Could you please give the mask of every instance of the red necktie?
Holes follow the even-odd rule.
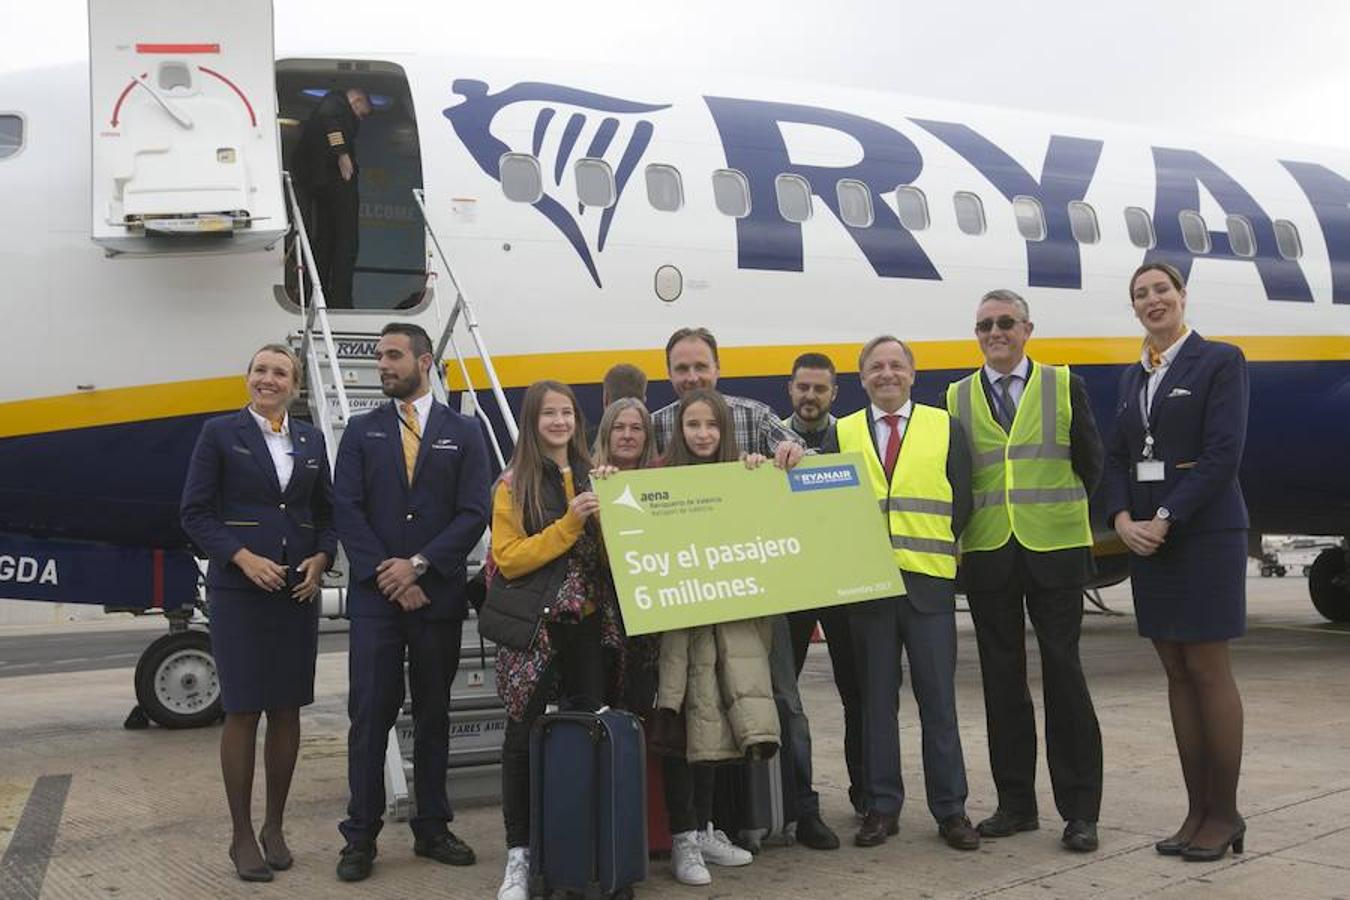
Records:
[[[887,481],[892,480],[901,445],[901,438],[898,426],[900,416],[896,414],[882,416],[882,420],[891,428],[888,436],[884,453],[884,465]]]

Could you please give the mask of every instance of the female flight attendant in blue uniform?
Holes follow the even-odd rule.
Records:
[[[1229,661],[1229,641],[1245,633],[1245,591],[1248,515],[1237,477],[1246,437],[1249,387],[1245,358],[1237,346],[1204,339],[1185,322],[1186,291],[1181,274],[1168,264],[1152,263],[1140,267],[1129,282],[1133,311],[1147,332],[1139,364],[1129,366],[1121,378],[1115,432],[1109,445],[1102,487],[1108,519],[1130,551],[1130,572],[1139,634],[1152,640],[1167,674],[1170,711],[1189,803],[1188,815],[1174,835],[1156,844],[1158,853],[1199,861],[1220,859],[1227,851],[1242,852],[1246,827],[1235,803],[1243,741],[1243,709]]]
[[[298,390],[300,371],[295,353],[283,345],[268,344],[254,354],[246,376],[249,404],[244,410],[206,421],[192,456],[181,503],[183,529],[210,561],[206,580],[212,643],[226,716],[221,741],[221,767],[234,830],[229,853],[241,880],[270,882],[273,870],[289,869],[293,861],[282,832],[283,813],[299,748],[299,708],[313,701],[320,580],[336,554],[337,538],[333,529],[331,476],[323,435],[309,424],[290,419],[286,409]],[[255,840],[250,812],[257,728],[262,711],[268,713],[264,755],[266,771],[266,808],[264,826]]]

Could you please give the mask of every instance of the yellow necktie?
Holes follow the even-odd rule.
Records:
[[[401,404],[403,412],[403,427],[400,431],[408,484],[412,484],[415,467],[420,445],[420,427],[419,418],[414,402],[405,402]]]

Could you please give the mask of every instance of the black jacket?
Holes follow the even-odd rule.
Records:
[[[488,587],[486,600],[480,613],[479,630],[483,637],[508,648],[526,650],[531,646],[541,621],[548,615],[566,577],[570,553],[565,553],[549,563],[516,579],[508,579],[499,570]],[[542,522],[531,522],[532,516],[525,516],[525,530],[533,536],[567,513],[568,505],[561,472],[551,460],[545,460],[545,477],[541,496]],[[577,493],[591,489],[587,477],[574,467],[574,486]]]
[[[333,90],[326,94],[302,127],[300,139],[290,160],[290,172],[295,183],[303,187],[319,187],[341,181],[337,160],[344,152],[351,157],[354,168],[353,181],[355,181],[356,147],[359,120],[352,110],[345,91]]]
[[[1049,588],[1068,587],[1085,584],[1094,574],[1091,548],[1075,548],[1045,552],[1030,551],[1020,546],[1014,536],[1003,547],[990,551],[962,553],[958,581],[966,591],[994,591],[1003,589],[1012,576],[1020,558],[1028,575],[1039,586]],[[1071,465],[1090,497],[1101,478],[1104,464],[1104,448],[1092,411],[1085,383],[1081,377],[1075,374],[1069,380],[1072,417],[1070,436]],[[978,376],[991,408],[997,408],[992,387],[982,368]]]

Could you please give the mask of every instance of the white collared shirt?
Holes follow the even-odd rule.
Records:
[[[280,488],[284,492],[287,488],[294,470],[293,444],[290,432],[289,415],[284,416],[280,432],[273,431],[271,422],[259,414],[250,405],[248,409],[260,429],[272,460]]]
[[[1141,350],[1141,364],[1144,370],[1149,375],[1145,389],[1145,401],[1144,410],[1146,414],[1151,414],[1151,408],[1155,392],[1184,344],[1191,334],[1191,330],[1188,326],[1183,336],[1161,353],[1161,363],[1154,369],[1151,364],[1148,341],[1146,340]]]
[[[889,415],[897,415],[901,418],[895,423],[900,439],[903,440],[912,411],[913,401],[909,400],[894,413],[888,413],[872,403],[870,410],[873,422],[874,436],[879,457],[884,459],[884,455],[891,431],[890,427],[882,417]]]
[[[1009,384],[1009,392],[1013,400],[1014,408],[1010,413],[1015,413],[1017,404],[1019,404],[1029,378],[1030,360],[1024,355],[1021,360],[1007,376],[999,372],[986,363],[983,367],[987,379],[992,388],[999,393],[1000,400],[1002,389],[999,382],[1006,377],[1014,378]]]
[[[428,420],[433,401],[433,397],[430,390],[412,402],[418,416],[418,435],[425,434]],[[407,401],[397,400],[396,405],[400,419],[403,415],[403,404]]]

